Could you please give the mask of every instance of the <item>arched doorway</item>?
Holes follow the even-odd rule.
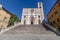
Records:
[[[34,23],[34,18],[35,17],[31,16],[31,25],[35,24]]]

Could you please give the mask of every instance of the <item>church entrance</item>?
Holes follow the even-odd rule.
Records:
[[[33,25],[33,18],[31,21],[31,25]]]
[[[35,24],[33,23],[34,19],[32,15],[31,20],[31,25]]]

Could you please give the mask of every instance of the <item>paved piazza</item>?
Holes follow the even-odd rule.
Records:
[[[34,35],[30,34],[32,35],[28,34],[30,35],[26,34],[25,35],[23,34],[21,35],[0,35],[0,40],[59,40],[60,38],[59,36],[50,35],[52,36],[44,35],[36,35],[32,34]]]
[[[58,36],[54,33],[50,31],[48,31],[41,25],[20,25],[22,26],[18,26],[13,29],[6,32],[1,35],[0,36],[0,40],[59,40],[60,38],[59,36]]]

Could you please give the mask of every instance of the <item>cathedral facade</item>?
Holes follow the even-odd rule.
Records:
[[[43,8],[43,4],[40,2],[38,2],[38,8],[23,8],[22,15],[21,23],[24,25],[39,25],[41,22],[42,24],[42,22],[44,19],[44,15]]]

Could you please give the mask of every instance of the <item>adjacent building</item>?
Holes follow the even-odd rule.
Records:
[[[0,28],[7,28],[8,24],[9,21],[11,16],[8,11],[4,8],[3,8],[1,4],[0,5]]]
[[[38,2],[38,8],[23,8],[22,15],[21,23],[24,25],[37,25],[41,23],[42,23],[42,22],[44,19],[44,15],[43,8],[43,4],[40,2]]]
[[[0,28],[7,28],[9,26],[13,26],[14,24],[14,22],[19,22],[19,21],[18,17],[14,14],[11,13],[7,10],[0,4]]]
[[[56,28],[60,28],[60,0],[57,0],[57,1],[54,5],[49,12],[47,16],[48,23]]]

